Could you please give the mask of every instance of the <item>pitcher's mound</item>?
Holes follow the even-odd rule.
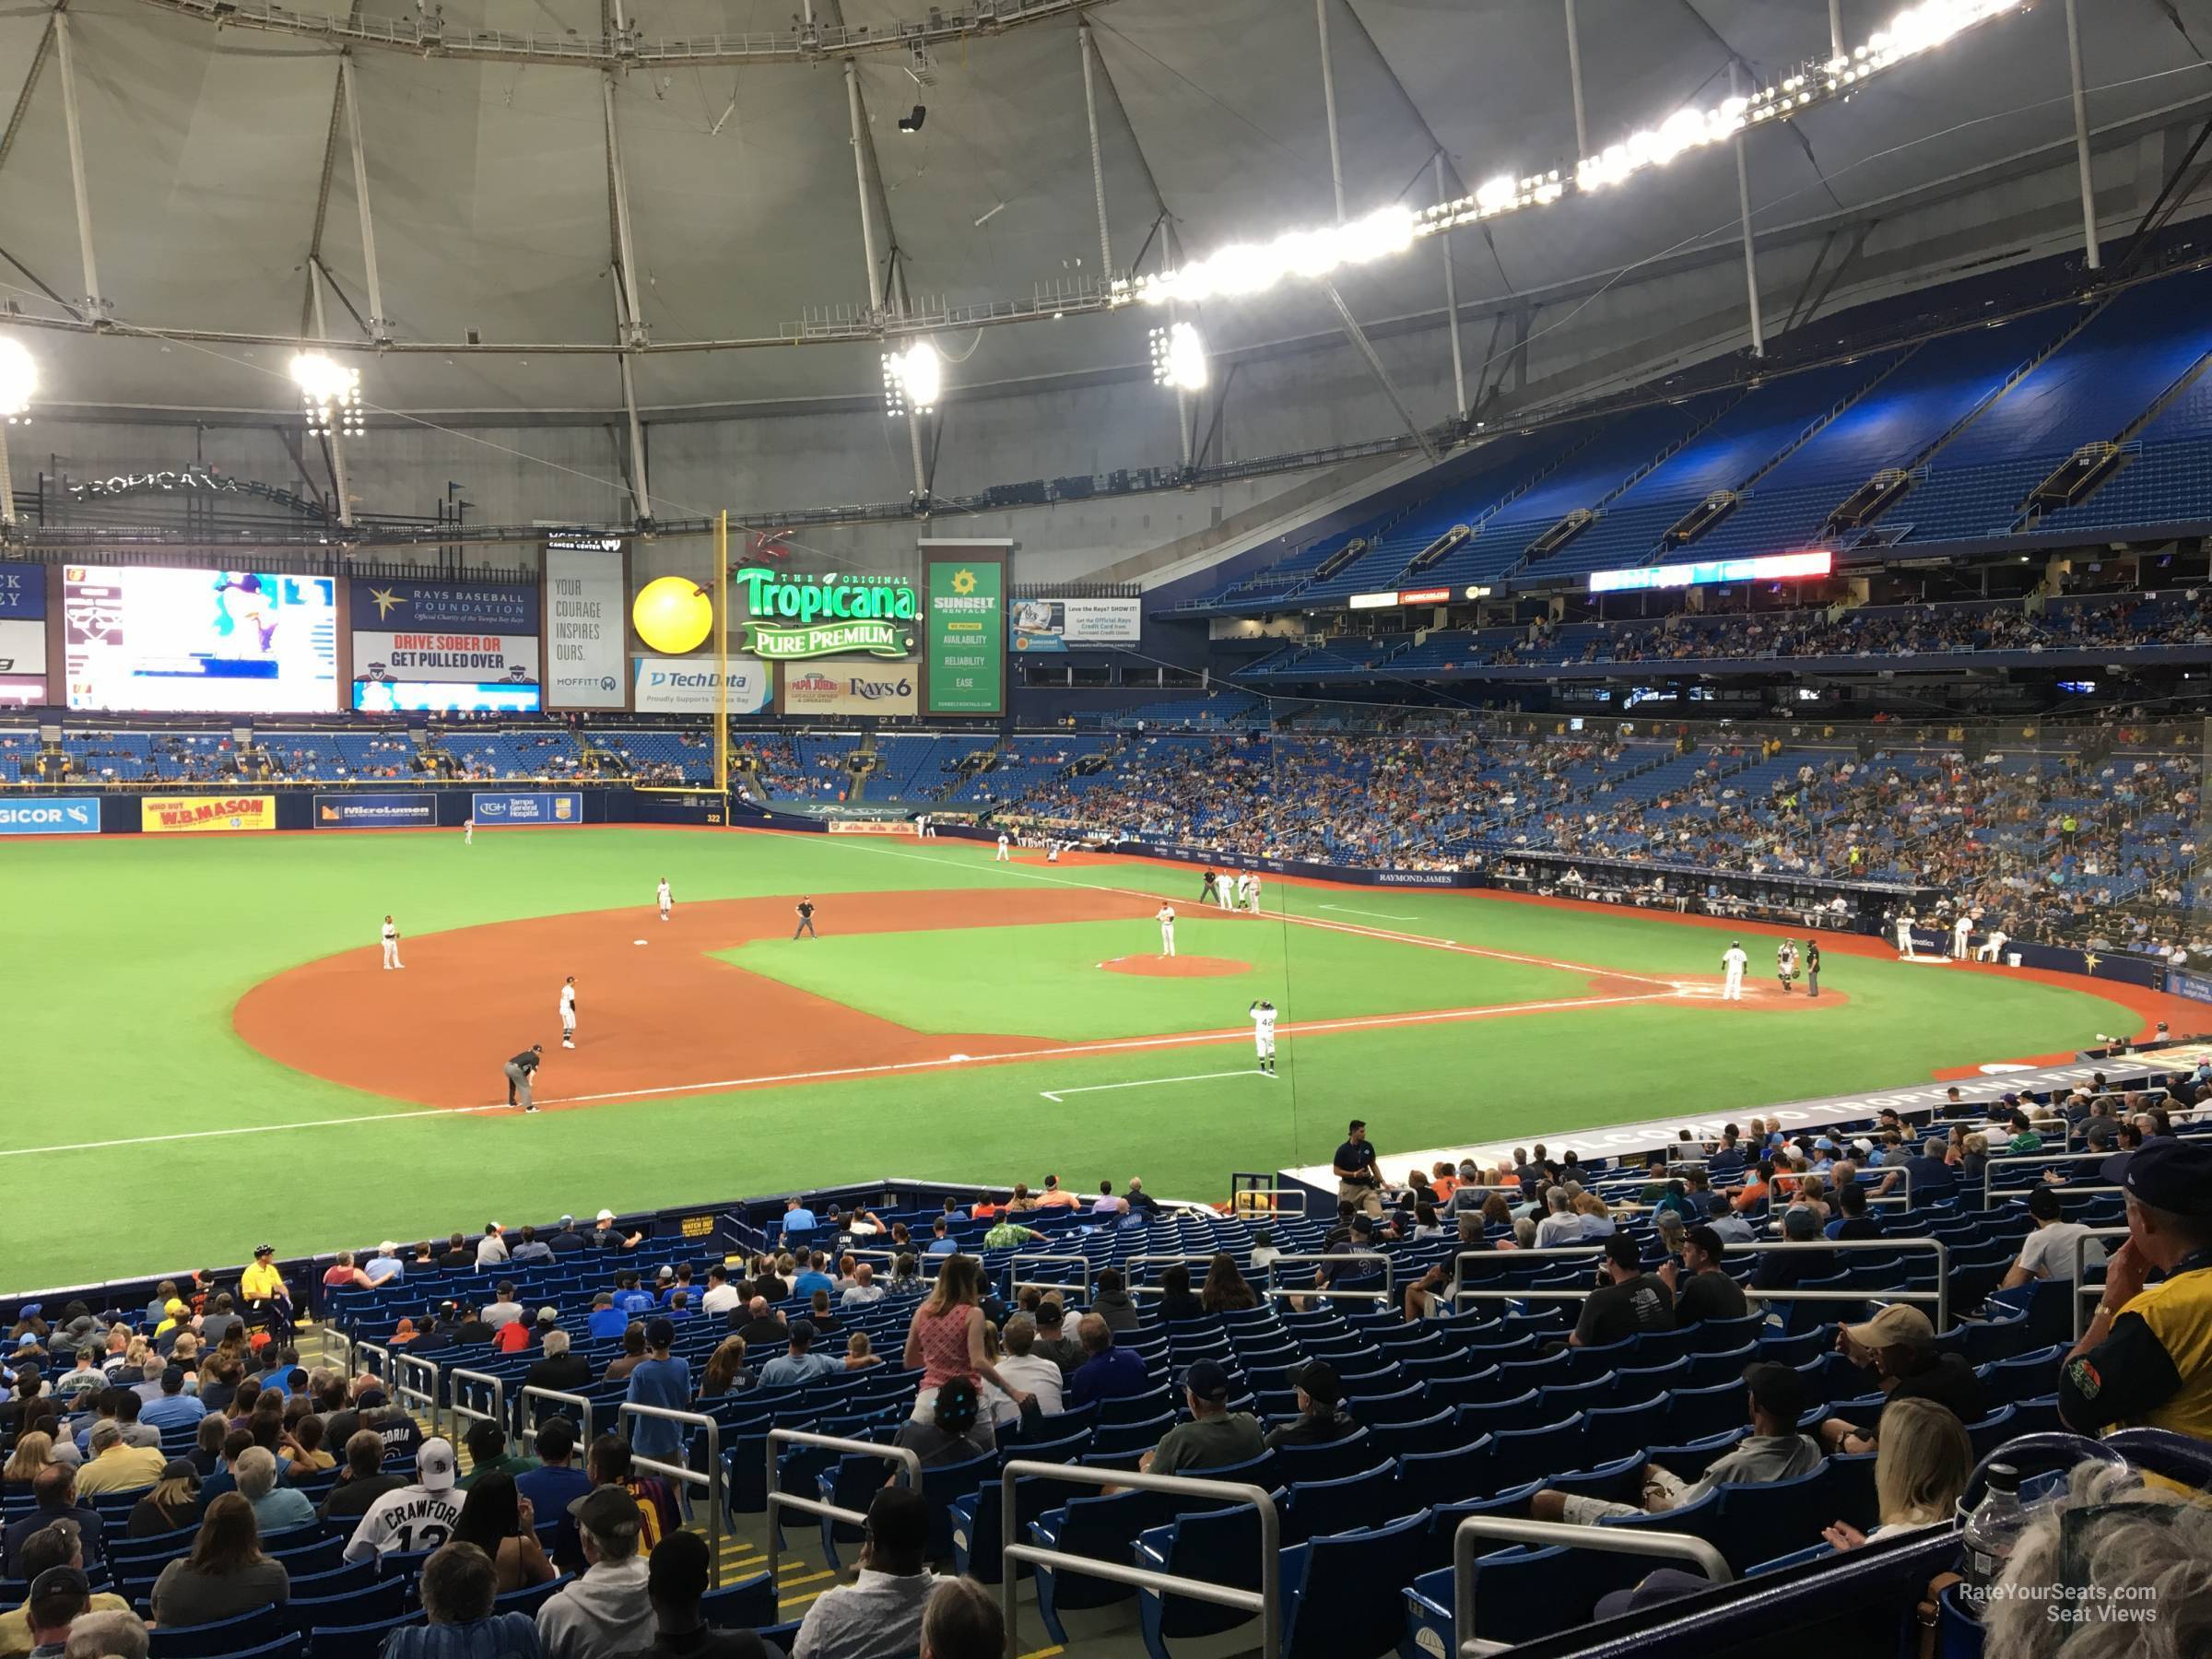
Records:
[[[1213,957],[1183,955],[1170,958],[1154,955],[1115,957],[1098,965],[1107,971],[1157,977],[1224,977],[1248,973],[1253,970],[1251,964],[1241,960]]]

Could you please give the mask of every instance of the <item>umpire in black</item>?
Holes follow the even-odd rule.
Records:
[[[543,1044],[533,1044],[529,1049],[514,1056],[503,1065],[502,1070],[508,1085],[508,1102],[512,1107],[519,1102],[525,1113],[537,1111],[531,1095],[535,1072],[543,1060]]]

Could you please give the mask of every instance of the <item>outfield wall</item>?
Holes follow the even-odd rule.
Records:
[[[716,799],[712,791],[642,791],[629,785],[527,784],[487,787],[474,783],[409,784],[396,780],[391,787],[373,789],[239,784],[181,783],[162,788],[112,788],[78,794],[19,795],[0,798],[0,840],[18,835],[241,833],[301,830],[459,828],[473,816],[478,829],[637,822],[720,822],[720,818],[650,816],[639,798],[656,794],[699,794]]]

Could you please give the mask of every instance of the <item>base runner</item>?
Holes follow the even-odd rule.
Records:
[[[571,975],[566,978],[559,995],[559,1013],[563,1034],[562,1046],[566,1049],[574,1050],[577,1021],[575,978]]]
[[[1276,1050],[1276,1029],[1278,1013],[1272,1004],[1263,999],[1253,1003],[1248,1012],[1255,1026],[1255,1046],[1260,1070],[1265,1076],[1277,1076]]]

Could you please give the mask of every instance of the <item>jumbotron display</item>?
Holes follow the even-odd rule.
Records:
[[[337,709],[335,579],[248,571],[67,566],[63,573],[66,703],[71,710],[267,713],[334,712]]]

